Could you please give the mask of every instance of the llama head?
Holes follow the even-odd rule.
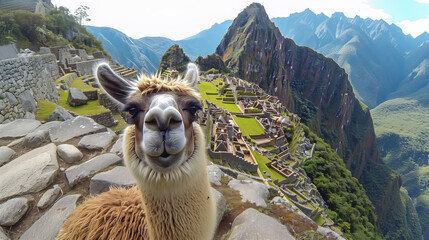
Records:
[[[185,77],[169,81],[158,77],[147,77],[143,76],[137,81],[126,80],[115,74],[107,64],[102,64],[97,68],[96,77],[99,83],[108,94],[124,105],[123,110],[129,112],[132,117],[133,126],[129,127],[124,137],[124,159],[127,166],[135,178],[144,181],[165,181],[174,180],[184,174],[189,175],[193,164],[191,160],[195,147],[195,129],[194,122],[197,118],[196,113],[202,109],[195,86],[198,80],[198,70],[195,64],[190,63]]]

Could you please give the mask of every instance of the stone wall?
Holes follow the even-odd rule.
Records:
[[[77,62],[73,64],[70,64],[71,68],[76,70],[76,72],[80,75],[78,76],[93,75],[93,69],[100,63],[106,61],[105,59],[100,59],[98,60],[93,60],[87,61]]]
[[[244,159],[229,152],[214,152],[210,149],[208,149],[208,153],[211,158],[222,159],[220,160],[224,161],[230,165],[242,170],[252,172],[256,172],[258,168],[258,165],[249,162]]]
[[[99,92],[98,95],[99,105],[103,106],[108,109],[112,111],[120,111],[121,109],[121,104],[115,100],[110,97],[110,96],[105,93]]]
[[[93,119],[93,120],[99,124],[103,125],[107,127],[111,127],[117,125],[118,123],[113,117],[112,113],[111,111],[107,111],[107,112],[96,114],[88,116],[89,117]]]
[[[34,118],[34,114],[36,110],[36,102],[41,99],[45,99],[55,103],[58,103],[58,92],[55,86],[54,82],[59,76],[59,74],[55,56],[52,54],[39,55],[9,59],[0,61],[0,123],[5,123],[20,118]]]

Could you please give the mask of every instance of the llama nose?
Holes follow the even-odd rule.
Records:
[[[156,128],[160,131],[164,138],[164,136],[166,131],[173,128],[179,127],[180,123],[181,125],[182,119],[180,114],[176,109],[172,107],[168,107],[164,109],[158,107],[150,110],[147,114],[145,118],[145,125],[149,127]]]

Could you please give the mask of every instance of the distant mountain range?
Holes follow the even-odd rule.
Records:
[[[418,94],[420,89],[428,87],[429,81],[423,82],[422,78],[428,79],[429,75],[421,71],[422,66],[426,66],[429,59],[429,54],[415,54],[421,52],[423,45],[429,44],[429,34],[426,32],[415,38],[410,35],[405,35],[399,27],[393,24],[389,24],[382,20],[363,19],[358,16],[351,18],[345,17],[343,13],[334,13],[330,18],[323,14],[316,14],[308,9],[303,12],[293,14],[285,18],[274,18],[273,21],[285,37],[291,38],[299,45],[307,46],[332,58],[348,72],[356,94],[365,104],[372,108],[384,101],[396,97],[403,97]]]
[[[112,57],[113,61],[129,67],[134,68],[144,73],[151,74],[156,73],[162,56],[167,49],[176,43],[181,46],[189,57],[194,60],[199,56],[205,56],[213,53],[230,25],[232,21],[228,20],[219,24],[215,24],[209,29],[203,31],[195,35],[182,40],[176,41],[162,37],[145,37],[138,39],[134,39],[127,36],[123,33],[115,29],[106,27],[100,27],[86,26],[87,31],[91,33],[102,42],[104,47]]]

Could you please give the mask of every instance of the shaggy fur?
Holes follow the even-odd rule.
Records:
[[[148,239],[148,235],[145,218],[145,213],[143,209],[140,194],[136,187],[128,189],[122,188],[113,188],[109,191],[87,200],[73,211],[64,223],[62,228],[56,239],[124,239]]]
[[[129,189],[112,189],[108,192],[89,199],[83,203],[68,217],[56,239],[147,239],[208,240],[212,238],[215,230],[216,210],[214,199],[211,190],[206,167],[207,162],[205,148],[205,138],[199,125],[193,122],[187,128],[193,135],[193,152],[182,164],[168,171],[159,171],[151,167],[144,159],[140,159],[136,151],[138,145],[136,132],[141,135],[142,129],[134,125],[127,128],[124,135],[123,148],[125,165],[137,182],[137,187]],[[142,97],[159,92],[170,92],[195,97],[199,95],[193,86],[196,82],[191,83],[187,78],[170,82],[154,78],[147,78],[143,76],[136,85],[138,89],[128,95],[128,99],[138,95]],[[192,75],[192,79],[196,80],[198,76],[198,71],[195,65],[190,65]],[[119,86],[123,86],[120,79],[106,84],[106,86]],[[105,65],[102,74],[109,76],[115,75]],[[120,89],[116,99],[121,100],[126,89]]]

